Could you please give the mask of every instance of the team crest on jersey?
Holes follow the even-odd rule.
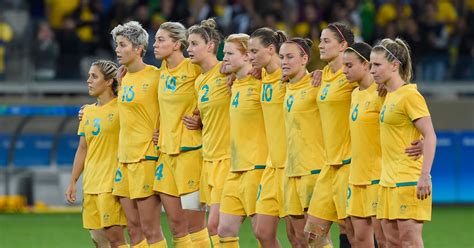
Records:
[[[365,104],[365,108],[367,109],[369,107],[370,103],[370,101],[366,101]]]
[[[302,92],[301,90],[301,100],[304,100],[306,95],[307,95],[307,90],[303,90]]]
[[[404,205],[400,205],[400,212],[402,213],[406,212],[406,211],[408,207],[409,206],[402,204]]]
[[[217,86],[220,86],[222,83],[222,78],[217,78],[215,82]]]
[[[106,223],[108,223],[110,219],[110,215],[106,213],[103,215],[103,221]]]
[[[338,82],[339,85],[343,85],[345,81],[344,79],[340,79]]]
[[[143,83],[142,85],[142,89],[144,92],[148,91],[149,87],[149,84],[147,83]]]
[[[145,192],[149,192],[151,188],[151,186],[147,184],[146,183],[143,187],[143,191]]]
[[[89,119],[86,119],[84,126],[85,124],[85,126],[89,125]]]
[[[182,75],[181,77],[181,81],[186,81],[187,79],[187,75]]]
[[[251,96],[254,90],[254,88],[248,88],[247,92],[247,96]]]
[[[395,105],[393,102],[390,106],[389,111],[392,112],[394,111]]]
[[[191,188],[195,185],[195,181],[193,180],[189,180],[188,183],[188,187]]]
[[[114,114],[108,114],[108,120],[111,121],[113,120]]]
[[[164,79],[164,74],[161,74],[160,78],[163,79]]]

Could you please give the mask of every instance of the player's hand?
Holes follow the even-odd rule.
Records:
[[[236,78],[235,74],[231,74],[227,76],[226,80],[226,84],[229,92],[232,93],[232,88],[233,82],[234,82]]]
[[[87,105],[86,103],[84,106],[83,104],[78,112],[78,120],[81,121],[82,121],[83,115],[84,114],[83,110]]]
[[[159,136],[159,129],[155,129],[153,133],[152,140],[155,146],[159,145],[158,144]]]
[[[311,81],[312,86],[317,87],[321,85],[322,77],[322,70],[315,70],[311,73],[312,77],[312,83]]]
[[[422,174],[418,180],[417,189],[416,194],[417,192],[417,198],[422,200],[426,199],[431,195],[432,187],[432,183],[431,176],[428,174]]]
[[[195,109],[192,116],[184,116],[183,118],[183,122],[187,129],[192,130],[197,130],[202,128],[202,124],[199,110],[197,109]]]
[[[121,82],[123,78],[126,74],[127,72],[127,68],[123,65],[119,67],[117,71],[116,77],[117,83],[118,81],[118,86],[121,86]]]
[[[71,182],[68,187],[65,193],[66,199],[70,204],[73,204],[76,200],[76,184],[72,182]]]
[[[411,144],[412,146],[405,149],[405,153],[409,156],[413,158],[415,160],[419,159],[423,153],[423,140],[419,139],[421,140],[415,140],[411,142]]]
[[[378,84],[377,87],[378,94],[381,98],[382,97],[386,96],[387,93],[387,89],[386,89],[384,84]]]
[[[261,80],[262,78],[262,69],[260,68],[255,68],[253,67],[248,73],[248,74],[253,76],[255,78]]]

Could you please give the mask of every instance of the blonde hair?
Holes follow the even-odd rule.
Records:
[[[141,55],[142,57],[145,55],[148,43],[149,35],[139,22],[135,21],[130,21],[126,23],[125,24],[116,26],[111,32],[114,41],[116,41],[117,36],[122,36],[129,40],[132,44],[133,47],[142,47],[142,51]]]
[[[205,42],[207,44],[210,42],[214,43],[214,49],[213,53],[216,55],[219,44],[222,40],[222,36],[218,30],[217,29],[217,25],[216,21],[212,18],[211,18],[204,20],[199,24],[194,25],[189,28],[187,35],[188,36],[191,34],[198,34]]]
[[[168,31],[170,34],[170,38],[174,41],[179,41],[181,45],[180,49],[183,51],[187,48],[188,44],[186,33],[187,31],[183,24],[182,24],[178,22],[166,22],[162,24],[161,24],[159,28]]]
[[[397,38],[394,40],[387,38],[381,41],[378,45],[373,48],[373,52],[382,52],[385,54],[385,58],[390,62],[397,61],[399,62],[399,74],[405,82],[409,82],[411,79],[413,74],[411,61],[410,50],[408,45],[403,39]]]
[[[243,54],[244,54],[248,52],[248,42],[250,38],[250,36],[246,34],[242,33],[237,33],[239,34],[232,34],[226,38],[228,39],[225,40],[226,44],[227,42],[231,42],[238,45],[238,50]]]
[[[107,60],[98,60],[94,62],[93,61],[92,66],[96,66],[103,75],[105,80],[108,80],[113,79],[112,87],[112,91],[116,97],[118,93],[118,82],[116,78],[118,67],[114,62]]]

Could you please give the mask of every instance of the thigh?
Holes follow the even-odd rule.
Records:
[[[253,216],[256,212],[256,206],[259,189],[261,179],[264,169],[254,169],[244,173],[241,185],[240,186],[242,190],[242,197],[246,216]]]
[[[224,159],[226,160],[221,160],[213,163],[209,169],[210,171],[208,179],[209,185],[211,186],[210,197],[210,205],[217,204],[221,202],[224,186],[227,177],[230,171],[230,159]]]
[[[339,220],[347,218],[347,214],[346,210],[347,202],[349,191],[349,173],[350,165],[339,165],[333,182],[332,190],[333,188],[334,200],[335,204],[337,213],[337,217]]]
[[[102,227],[117,226],[126,226],[126,218],[123,210],[121,206],[119,198],[111,193],[103,193],[98,195],[98,201],[99,211],[101,218],[101,223]]]
[[[178,190],[178,194],[181,195],[191,193],[199,190],[201,172],[202,168],[202,153],[200,148],[196,150],[186,151],[172,156],[172,166],[170,167],[174,169],[174,173],[176,184]]]
[[[337,209],[333,197],[333,182],[337,169],[330,165],[325,165],[321,171],[315,186],[313,195],[309,205],[308,214],[316,218],[325,220],[329,222],[336,221],[338,220]]]
[[[158,223],[158,225],[160,225],[161,213],[161,204],[160,200],[155,194],[151,196],[145,198],[141,198],[136,200],[137,207],[139,214],[141,223]]]
[[[84,194],[83,198],[83,209],[82,213],[83,221],[83,227],[87,229],[102,229],[100,211],[98,205],[98,194]]]
[[[176,181],[175,174],[173,167],[173,159],[172,155],[166,154],[161,154],[161,155],[156,165],[154,182],[153,186],[153,190],[157,192],[178,197],[179,196],[179,192]]]
[[[112,193],[117,196],[130,198],[129,179],[127,164],[121,163],[119,163],[116,172],[115,172],[113,189]]]
[[[223,191],[222,196],[220,207],[220,212],[228,215],[241,216],[246,216],[244,205],[244,201],[242,197],[241,187],[243,174],[242,172],[230,172],[226,180]]]

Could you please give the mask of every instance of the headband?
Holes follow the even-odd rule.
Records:
[[[341,37],[343,41],[347,41],[346,40],[344,36],[340,30],[336,25],[332,24],[329,25],[333,27],[337,30],[337,31]]]
[[[380,47],[382,48],[387,52],[394,58],[402,65],[403,65],[403,64],[400,59],[399,59],[389,50],[388,49],[388,48],[382,45],[378,45],[374,47]]]
[[[309,58],[309,56],[302,46],[295,41],[290,40],[290,41],[285,42],[287,43],[291,43],[297,45],[300,50],[305,54],[303,55],[307,55]]]
[[[346,50],[346,51],[349,50],[353,51],[354,52],[359,56],[365,60],[367,62],[368,62],[370,61],[361,54],[353,48],[352,47],[348,47]]]

